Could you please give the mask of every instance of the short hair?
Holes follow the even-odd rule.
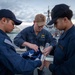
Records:
[[[40,22],[45,22],[46,21],[46,17],[42,14],[38,14],[35,16],[35,20],[33,21]]]

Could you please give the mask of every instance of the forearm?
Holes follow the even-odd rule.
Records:
[[[31,47],[31,43],[27,42],[25,42],[21,45],[24,46],[26,46],[30,48]]]
[[[36,44],[28,43],[30,42],[25,42],[21,45],[24,46],[26,46],[30,48],[31,49],[36,50],[34,51],[38,51],[38,46]]]

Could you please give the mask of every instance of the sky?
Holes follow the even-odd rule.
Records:
[[[69,5],[70,6],[70,10],[71,8],[75,14],[75,0],[0,0],[0,9],[9,9],[13,11],[18,19],[19,19],[26,22],[32,22],[33,21],[36,14],[41,13],[47,15],[46,13],[48,9],[48,5],[50,10],[57,4],[64,3]]]

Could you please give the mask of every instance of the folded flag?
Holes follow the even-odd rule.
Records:
[[[28,50],[30,51],[26,51],[26,52],[22,54],[22,57],[26,59],[36,60],[37,59],[41,59],[42,53],[39,49],[36,53],[34,50]]]

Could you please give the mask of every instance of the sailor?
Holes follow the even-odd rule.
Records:
[[[49,54],[51,50],[52,52],[55,48],[56,44],[56,40],[57,39],[53,38],[52,34],[43,28],[46,24],[46,17],[42,14],[37,14],[34,19],[33,23],[35,23],[33,25],[26,28],[21,31],[14,39],[14,41],[15,45],[16,45],[21,48],[22,48],[26,47],[27,49],[27,51],[32,50],[36,51],[33,53],[35,53],[34,57],[35,55],[36,57],[36,53],[35,52],[39,52],[37,51],[41,49],[39,49],[41,45],[42,46],[44,47],[42,54],[43,52],[45,56]],[[42,69],[40,71],[38,68],[38,75],[43,75],[43,73],[44,73]],[[47,47],[45,47],[47,42],[48,44],[49,42],[49,46]],[[33,71],[32,74],[29,75],[33,75]],[[39,53],[41,54],[40,51]]]
[[[54,58],[53,65],[51,62],[45,61],[45,66],[50,69],[50,70],[52,73],[52,75],[75,75],[75,27],[71,20],[71,19],[73,15],[73,13],[69,6],[65,4],[57,4],[59,5],[55,5],[52,10],[51,13],[52,20],[50,21],[48,25],[50,25],[54,23],[54,25],[57,29],[62,30],[64,30],[63,34],[61,35],[58,41],[58,43],[55,50],[54,54]]]
[[[41,65],[41,61],[39,60],[31,61],[33,60],[27,60],[22,57],[17,53],[16,52],[11,40],[6,33],[8,33],[12,31],[14,29],[14,25],[20,25],[22,22],[19,20],[17,20],[13,12],[7,9],[1,9],[0,12],[0,75],[10,75],[21,74],[25,74],[26,75],[26,73],[27,73],[34,70],[36,67],[40,67]]]

